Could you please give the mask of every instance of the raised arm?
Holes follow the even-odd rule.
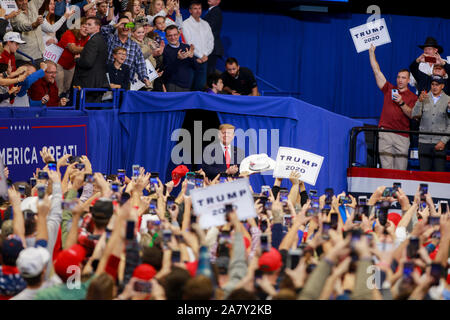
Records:
[[[369,50],[370,63],[373,71],[377,85],[380,89],[382,89],[386,83],[386,79],[384,75],[381,71],[380,67],[376,59],[375,52],[375,46],[372,45]]]

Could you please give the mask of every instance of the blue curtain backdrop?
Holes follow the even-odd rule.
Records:
[[[286,91],[300,92],[300,99],[326,109],[349,117],[376,118],[380,116],[383,102],[382,94],[376,85],[369,62],[368,51],[357,54],[348,29],[365,23],[369,15],[359,14],[342,14],[312,15],[305,21],[281,15],[269,14],[224,12],[222,38],[225,49],[225,58],[232,56],[237,58],[241,66],[249,67],[259,76]],[[383,72],[388,80],[395,83],[398,70],[409,67],[410,63],[422,53],[418,45],[423,44],[427,36],[433,36],[444,48],[443,59],[450,55],[450,19],[428,18],[392,15],[381,15],[386,21],[392,42],[376,49],[377,58]],[[219,66],[223,67],[223,60]]]

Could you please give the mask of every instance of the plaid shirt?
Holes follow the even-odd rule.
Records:
[[[140,81],[144,82],[145,79],[148,79],[145,60],[141,49],[139,44],[128,38],[124,44],[120,41],[118,36],[115,32],[114,26],[110,25],[105,25],[107,26],[102,26],[101,31],[104,38],[107,44],[108,48],[108,63],[114,63],[113,52],[114,48],[119,47],[124,47],[127,51],[127,57],[124,63],[124,65],[128,66],[130,70],[130,81],[134,79],[134,75],[136,72]]]

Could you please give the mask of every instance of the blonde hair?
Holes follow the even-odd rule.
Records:
[[[228,124],[224,123],[226,124],[221,124],[219,127],[219,129],[220,131],[224,129],[232,129],[234,130],[235,128],[236,127],[230,124]]]

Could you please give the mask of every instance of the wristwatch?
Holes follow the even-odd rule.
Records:
[[[405,103],[403,100],[402,103],[399,104],[400,108],[401,107],[406,104]]]

